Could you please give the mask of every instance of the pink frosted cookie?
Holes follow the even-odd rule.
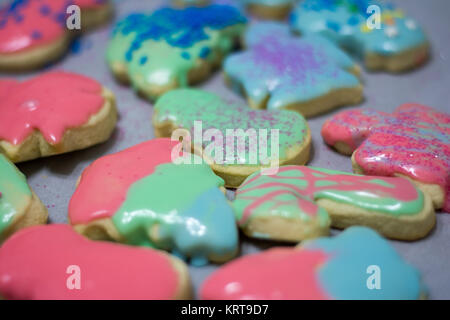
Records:
[[[115,126],[117,118],[114,95],[95,80],[73,73],[58,71],[43,74],[37,77],[21,82],[11,79],[0,80],[0,153],[3,153],[14,162],[19,162],[85,148],[104,141],[109,138]]]
[[[349,300],[360,299],[364,300],[381,299],[419,299],[424,297],[424,290],[418,270],[404,261],[396,252],[389,243],[372,230],[364,227],[351,227],[335,238],[321,238],[307,242],[299,248],[272,248],[261,253],[246,255],[227,264],[211,275],[200,288],[200,298],[205,299],[215,299],[264,300],[268,299],[287,300],[311,300],[338,299]]]
[[[340,112],[325,123],[322,129],[322,135],[326,143],[345,154],[352,154],[354,172],[372,175],[388,176],[399,175],[410,177],[425,193],[430,195],[436,208],[442,208],[446,211],[450,211],[450,116],[423,105],[415,104],[404,104],[398,108],[391,114],[368,109],[354,110]]]
[[[105,242],[93,242],[81,236],[72,230],[69,225],[56,224],[52,225],[31,227],[19,232],[10,238],[0,249],[0,297],[8,299],[31,299],[35,300],[52,299],[61,299],[65,300],[78,299],[86,300],[97,299],[181,299],[189,297],[189,277],[186,265],[178,259],[156,250],[143,248],[136,248]]]
[[[72,16],[73,12],[69,6],[76,5],[81,9],[81,31],[91,28],[106,21],[111,14],[112,7],[107,0],[14,0],[0,9],[0,70],[17,71],[38,68],[62,56],[66,51],[69,45],[71,37],[75,34],[68,29],[66,21],[73,22]]]

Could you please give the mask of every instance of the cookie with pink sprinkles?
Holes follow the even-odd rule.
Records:
[[[430,107],[417,104],[405,104],[400,106],[392,113],[386,113],[368,109],[359,109],[340,112],[326,122],[322,129],[322,136],[326,143],[341,153],[351,155],[354,172],[370,175],[387,176],[403,176],[407,177],[417,184],[420,189],[431,196],[435,208],[442,208],[446,211],[450,211],[450,115],[436,110]]]

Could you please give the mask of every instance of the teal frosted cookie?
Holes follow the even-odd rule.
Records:
[[[247,7],[250,13],[255,16],[259,18],[266,19],[273,19],[280,20],[285,18],[288,14],[296,0],[241,0]]]
[[[290,16],[290,22],[292,29],[304,35],[319,34],[324,36],[350,51],[354,54],[359,55],[369,69],[383,69],[394,72],[401,71],[415,67],[423,63],[427,58],[429,53],[428,42],[422,30],[416,21],[404,14],[402,10],[396,8],[392,5],[371,0],[306,0],[299,3]]]
[[[200,289],[200,298],[205,299],[246,300],[372,300],[412,300],[425,298],[426,290],[418,270],[403,259],[388,242],[372,230],[362,227],[352,227],[335,237],[312,240],[297,248],[278,247],[256,254],[246,255],[227,264],[208,277]]]
[[[265,168],[264,172],[275,172],[279,165],[288,164],[305,164],[309,158],[311,139],[310,131],[305,119],[299,113],[283,110],[253,110],[243,105],[224,100],[214,94],[205,91],[192,89],[178,89],[167,93],[158,100],[154,106],[153,125],[156,137],[171,137],[176,140],[181,137],[187,142],[187,147],[193,145],[196,149],[211,166],[215,172],[225,180],[226,187],[238,187],[246,177],[256,171]]]
[[[251,25],[247,30],[244,40],[247,50],[230,55],[224,62],[224,70],[226,78],[235,90],[243,92],[252,108],[259,109],[287,109],[299,112],[306,116],[312,116],[339,106],[358,103],[362,100],[362,86],[357,76],[359,69],[349,56],[329,41],[319,36],[311,36],[299,38],[290,34],[287,26],[277,23],[268,22]]]
[[[338,171],[304,166],[281,166],[277,174],[265,175],[258,172],[248,177],[238,189],[233,204],[238,224],[248,236],[258,238],[298,242],[304,239],[319,236],[327,233],[331,217],[331,225],[340,228],[356,225],[362,225],[371,227],[387,237],[406,240],[414,240],[426,236],[435,224],[435,215],[429,196],[425,195],[408,180],[404,178],[386,178],[356,175]]]
[[[244,29],[246,20],[235,7],[224,5],[212,5],[204,7],[189,7],[184,9],[164,8],[157,10],[151,14],[132,14],[117,23],[107,50],[107,60],[114,75],[123,82],[129,82],[138,91],[148,98],[152,99],[173,88],[182,87],[204,80],[229,52],[234,48],[236,40]]]
[[[47,210],[36,195],[32,191],[28,185],[25,177],[4,155],[0,154],[0,243],[10,235],[20,229],[28,226],[45,223],[47,220]]]

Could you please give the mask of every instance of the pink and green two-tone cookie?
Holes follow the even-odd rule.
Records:
[[[180,143],[166,138],[159,138],[142,143],[114,154],[102,157],[91,164],[82,174],[77,187],[69,203],[69,220],[77,231],[92,239],[106,239],[133,245],[152,247],[167,250],[180,257],[190,258],[192,265],[202,265],[209,261],[222,262],[231,258],[238,252],[238,235],[233,212],[223,192],[224,181],[214,173],[206,163],[193,164],[177,163],[180,158]]]
[[[257,172],[248,177],[238,189],[233,204],[238,225],[250,237],[272,240],[295,242],[327,234],[330,225],[337,228],[344,228],[355,225],[367,226],[390,238],[406,240],[414,240],[426,236],[435,225],[435,213],[429,196],[422,193],[409,179],[357,175],[338,171],[305,166],[281,166],[276,174],[266,175]]]
[[[359,103],[363,97],[363,87],[358,77],[359,68],[347,54],[328,40],[319,36],[307,36],[300,38],[290,34],[288,27],[280,23],[270,22],[254,23],[248,27],[243,40],[247,50],[230,55],[224,62],[225,79],[235,91],[241,92],[247,99],[250,106],[255,109],[266,109],[270,110],[287,109],[296,111],[305,116],[313,116],[340,106]]]
[[[297,248],[273,248],[260,253],[247,255],[228,263],[212,274],[203,284],[199,293],[202,299],[249,300],[383,300],[408,300],[422,299],[426,297],[426,289],[422,283],[419,271],[401,258],[391,245],[374,231],[364,227],[351,227],[336,237],[330,238],[321,238],[309,241]]]
[[[50,225],[30,227],[20,231],[5,242],[0,248],[0,298],[15,300],[62,300],[118,300],[125,299],[136,300],[185,299],[191,297],[189,273],[186,266],[181,260],[159,250],[133,247],[113,243],[92,241],[78,234],[69,225],[54,224]]]
[[[353,169],[357,173],[382,176],[401,176],[408,177],[425,193],[431,197],[435,207],[450,211],[450,116],[433,108],[417,104],[406,104],[399,106],[392,114],[369,109],[358,109],[341,112],[331,118],[323,125],[322,136],[325,142],[340,152],[346,154],[352,154]]]
[[[48,215],[47,210],[36,195],[28,185],[25,177],[5,156],[0,153],[0,244],[9,236],[20,229],[33,225],[46,223]]]

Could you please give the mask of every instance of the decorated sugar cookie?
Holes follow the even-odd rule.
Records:
[[[358,68],[346,54],[333,44],[324,38],[317,36],[311,36],[299,38],[289,34],[289,29],[285,25],[270,22],[251,25],[247,30],[244,41],[247,47],[246,51],[230,55],[225,61],[224,70],[227,81],[238,91],[242,91],[247,98],[250,106],[257,109],[290,109],[301,113],[305,116],[313,116],[339,106],[358,103],[362,100],[362,86],[358,78],[354,73],[358,73]]]
[[[238,189],[233,204],[238,224],[248,236],[258,238],[298,242],[304,239],[326,234],[331,220],[331,225],[338,228],[344,228],[354,225],[364,225],[372,228],[389,238],[412,240],[425,237],[435,224],[435,215],[430,198],[426,196],[408,180],[403,178],[385,178],[356,175],[338,171],[304,166],[284,166],[279,168],[278,173],[273,175],[263,175],[258,172],[248,177]]]
[[[69,204],[69,220],[76,230],[92,239],[110,239],[128,244],[153,247],[168,250],[179,256],[190,258],[193,265],[204,265],[208,260],[220,262],[232,258],[237,252],[238,239],[233,212],[224,194],[220,189],[224,183],[220,177],[216,176],[207,164],[179,164],[172,162],[172,157],[179,154],[176,148],[180,142],[164,138],[147,141],[118,153],[103,157],[95,161],[83,172],[76,190]],[[97,196],[93,190],[102,190],[102,197]]]
[[[58,71],[43,74],[22,82],[11,79],[0,79],[0,153],[4,154],[14,162],[19,162],[85,148],[103,142],[109,138],[115,126],[117,116],[114,95],[95,80],[78,74]]]
[[[17,71],[38,68],[61,57],[66,51],[75,32],[68,29],[66,21],[69,17],[68,8],[72,5],[77,5],[81,10],[81,32],[85,31],[106,21],[111,15],[112,7],[108,0],[12,0],[2,8],[0,6],[0,70]]]
[[[311,137],[310,131],[305,119],[297,113],[284,110],[252,110],[246,106],[224,100],[212,93],[200,90],[190,89],[178,89],[167,93],[158,100],[154,107],[153,124],[156,136],[165,137],[176,135],[180,128],[185,129],[188,133],[190,141],[197,151],[201,150],[204,157],[216,173],[225,180],[225,186],[237,188],[250,174],[263,168],[276,171],[277,166],[285,164],[304,164],[309,160]]]
[[[28,226],[45,223],[47,220],[47,210],[28,185],[25,177],[4,155],[0,154],[0,243],[10,235],[20,229]]]
[[[251,14],[257,17],[265,19],[284,19],[288,14],[296,0],[243,0]]]
[[[130,82],[134,89],[138,91],[148,98],[153,99],[167,91],[179,87],[184,87],[203,80],[207,78],[213,69],[221,63],[221,59],[233,49],[236,40],[244,28],[246,20],[235,7],[224,5],[211,5],[204,7],[189,7],[184,9],[162,8],[150,14],[133,14],[120,21],[115,28],[107,52],[107,60],[114,75],[123,82]]]
[[[372,230],[364,227],[351,227],[336,237],[313,240],[298,248],[272,248],[261,253],[246,255],[227,264],[211,275],[202,285],[199,296],[203,299],[280,300],[360,300],[419,299],[424,297],[425,293],[418,270],[404,261],[390,245],[389,243]]]
[[[450,211],[450,116],[426,106],[415,104],[405,104],[400,106],[391,114],[368,109],[356,109],[339,113],[326,122],[322,129],[322,135],[326,143],[345,154],[353,154],[352,159],[354,172],[372,175],[387,176],[400,175],[408,177],[414,181],[423,191],[431,196],[435,207]]]
[[[421,64],[427,59],[429,51],[428,42],[421,28],[416,21],[405,15],[403,11],[396,8],[391,4],[382,3],[378,1],[370,0],[304,0],[299,3],[290,16],[291,27],[302,35],[319,34],[325,36],[355,54],[361,56],[367,68],[372,69],[382,69],[393,72],[402,71],[413,68]]]
[[[50,300],[54,299],[71,300],[113,300],[128,299],[132,300],[175,299],[189,298],[189,275],[186,265],[178,259],[161,251],[147,248],[139,248],[104,242],[94,242],[74,232],[70,226],[59,224],[32,227],[20,231],[8,240],[0,249],[0,296],[5,299],[13,299]]]

